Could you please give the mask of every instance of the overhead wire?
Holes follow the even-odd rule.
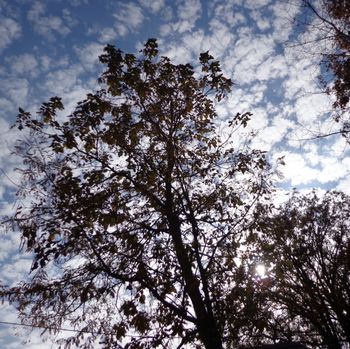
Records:
[[[97,334],[94,332],[83,330],[79,330],[64,328],[46,327],[48,326],[33,325],[21,323],[14,322],[8,321],[1,321],[0,319],[0,326],[1,324],[6,325],[21,326],[23,327],[38,328],[50,330],[56,330],[69,332],[82,333]]]

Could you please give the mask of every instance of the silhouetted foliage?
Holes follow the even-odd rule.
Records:
[[[109,44],[100,59],[107,67],[100,79],[101,89],[87,96],[69,116],[63,116],[61,98],[55,97],[43,104],[36,116],[21,110],[16,125],[24,134],[15,151],[23,159],[22,184],[17,193],[18,201],[14,215],[7,218],[7,223],[22,233],[23,249],[34,255],[30,280],[14,287],[2,287],[2,297],[16,305],[24,322],[51,328],[51,332],[58,332],[60,327],[67,324],[80,331],[77,335],[62,341],[64,347],[93,348],[96,340],[100,340],[104,348],[167,348],[190,343],[192,347],[223,348],[223,343],[239,341],[239,330],[246,325],[240,321],[239,312],[244,312],[249,320],[256,308],[247,309],[240,300],[246,297],[246,270],[239,265],[240,244],[244,244],[247,232],[263,209],[263,204],[270,191],[270,171],[263,152],[238,145],[233,132],[247,124],[251,113],[236,114],[227,125],[224,136],[217,133],[215,105],[230,91],[231,81],[223,76],[219,63],[207,52],[201,54],[197,71],[189,64],[173,64],[168,57],[160,57],[156,41],[150,38],[139,55],[127,54]]]
[[[329,192],[320,198],[314,193],[303,195],[294,193],[288,202],[272,217],[261,223],[260,242],[261,257],[269,264],[270,270],[267,277],[264,281],[266,299],[270,304],[273,316],[267,323],[268,332],[274,334],[279,338],[298,340],[315,348],[341,349],[350,344],[350,197],[340,192]]]
[[[349,105],[350,97],[350,2],[345,0],[301,0],[303,7],[301,13],[302,16],[311,16],[307,21],[308,23],[316,33],[317,37],[316,41],[307,39],[305,45],[317,45],[319,52],[321,65],[324,69],[324,73],[320,78],[325,87],[327,93],[335,97],[333,105],[334,109],[334,119],[342,125],[339,133],[343,135],[349,142],[350,122]],[[327,75],[331,74],[331,78]]]
[[[263,345],[258,347],[252,348],[250,349],[306,349],[308,348],[299,343],[293,342],[289,342],[287,343],[280,343],[267,345]]]

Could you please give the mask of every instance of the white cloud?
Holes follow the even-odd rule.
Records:
[[[210,37],[206,38],[206,42],[210,45],[210,49],[213,54],[219,57],[222,57],[223,60],[231,60],[231,57],[228,55],[225,57],[224,53],[230,50],[234,44],[234,40],[236,39],[237,34],[232,32],[229,26],[222,22],[218,19],[213,19],[210,23]]]
[[[318,152],[319,150],[317,146],[314,142],[305,142],[305,143],[302,149],[303,149],[303,154],[307,163],[311,166],[314,167],[319,166],[321,160],[319,155]]]
[[[36,1],[28,12],[27,17],[29,21],[33,24],[34,29],[38,34],[43,36],[49,40],[54,40],[57,33],[63,36],[67,35],[71,31],[69,27],[65,24],[61,17],[48,15],[45,13],[46,9],[45,5],[41,2]]]
[[[347,175],[344,179],[340,180],[336,188],[337,190],[342,191],[349,195],[350,195],[350,171],[348,171]]]
[[[12,111],[13,109],[13,104],[9,99],[0,97],[0,106],[1,114],[5,113],[3,112]]]
[[[285,98],[292,100],[302,95],[313,92],[318,91],[319,89],[316,83],[319,72],[319,68],[312,64],[308,61],[304,59],[299,59],[293,55],[286,58],[289,63],[286,69],[289,76],[287,80],[283,84],[285,91]],[[293,63],[297,60],[298,64]]]
[[[335,139],[333,144],[329,147],[329,154],[334,157],[338,158],[340,157],[344,158],[345,157],[350,156],[350,152],[349,145],[345,137],[340,137],[339,135],[335,135]],[[339,125],[340,124],[336,124],[332,126],[337,128],[335,129],[338,129]]]
[[[258,79],[256,71],[259,67],[260,71],[259,73],[263,76],[264,69],[272,70],[276,71],[277,67],[274,68],[260,65],[265,63],[267,59],[272,59],[274,53],[274,41],[268,37],[259,37],[257,38],[251,34],[241,36],[241,38],[237,41],[232,50],[232,65],[234,68],[234,81],[240,84],[249,84]],[[277,76],[281,74],[278,72]]]
[[[173,62],[177,64],[190,62],[193,57],[191,51],[186,47],[180,44],[176,45],[170,45],[164,53],[164,55],[172,59]]]
[[[273,30],[272,34],[275,40],[285,45],[289,37],[292,33],[294,28],[294,18],[299,10],[299,5],[295,2],[288,2],[276,1],[270,6],[269,6],[273,13],[273,17],[272,24]]]
[[[320,173],[320,171],[316,169],[309,166],[302,155],[300,154],[288,152],[282,152],[280,156],[284,156],[286,165],[280,169],[283,174],[285,179],[290,181],[292,186],[297,186],[303,184],[309,184],[312,182],[317,181]]]
[[[277,151],[273,148],[277,143],[281,142],[286,135],[288,131],[293,127],[293,123],[289,120],[284,119],[279,117],[275,117],[272,123],[265,127],[259,130],[257,136],[253,142],[253,147],[259,149],[267,151]],[[265,119],[268,120],[268,115]],[[254,114],[253,116],[253,122],[254,120]]]
[[[178,7],[177,10],[177,14],[179,21],[175,24],[174,24],[173,28],[180,33],[183,33],[189,30],[193,29],[202,12],[202,8],[201,4],[199,0],[178,0],[177,3]]]
[[[51,57],[50,57],[46,55],[43,55],[39,57],[40,61],[41,69],[44,71],[46,71],[50,69],[50,66],[52,61]]]
[[[247,8],[256,9],[260,9],[262,7],[266,6],[271,3],[271,0],[245,0],[245,5]]]
[[[45,83],[43,83],[41,87],[44,89],[47,94],[52,95],[57,95],[62,97],[64,94],[68,93],[77,86],[78,82],[79,84],[78,76],[82,71],[82,67],[77,65],[66,69],[62,69],[51,72],[47,74],[47,79]]]
[[[271,81],[273,79],[286,77],[287,73],[286,69],[287,67],[287,63],[285,59],[282,55],[272,55],[263,60],[258,66],[255,72],[255,76],[257,80],[261,81],[263,80],[267,81]]]
[[[71,5],[74,6],[79,6],[84,4],[88,4],[89,2],[89,0],[70,0]]]
[[[117,11],[112,15],[116,20],[115,27],[118,35],[123,36],[130,32],[134,32],[140,27],[144,20],[143,10],[137,5],[133,3],[124,3],[119,5]]]
[[[199,0],[177,0],[178,9],[177,10],[177,14],[179,19],[184,21],[188,21],[191,22],[191,29],[199,18],[202,12],[201,3]]]
[[[61,97],[65,108],[59,115],[65,116],[70,114],[74,109],[78,101],[85,100],[86,94],[97,89],[97,78],[93,78],[82,81],[80,77],[85,71],[81,65],[77,64],[64,69],[59,69],[47,74],[47,79],[40,87],[44,90],[46,99],[47,99],[53,96],[57,96]]]
[[[0,347],[4,349],[16,349],[20,348],[39,349],[54,349],[59,347],[48,343],[42,343],[39,334],[42,330],[34,330],[32,331],[28,328],[13,325],[9,324],[1,324],[0,329]],[[19,321],[16,315],[17,312],[14,307],[9,305],[7,303],[0,305],[0,316],[3,321],[18,323]]]
[[[117,37],[117,33],[113,28],[107,27],[98,31],[99,35],[99,39],[98,37],[99,42],[100,42],[105,44],[113,42]]]
[[[166,7],[162,8],[159,14],[159,15],[163,21],[171,21],[173,19],[174,15],[173,11],[171,6],[164,6]]]
[[[3,262],[8,259],[11,253],[15,251],[12,250],[18,251],[18,246],[20,245],[14,245],[14,242],[7,236],[1,235],[3,236],[0,236],[1,249],[0,252],[0,262]]]
[[[266,30],[271,28],[271,22],[270,18],[267,17],[262,15],[261,11],[252,11],[251,16],[258,28],[262,31]]]
[[[157,13],[162,9],[165,7],[165,1],[163,0],[139,0],[139,3],[144,7],[149,10],[153,13]]]
[[[297,99],[295,103],[295,112],[298,120],[301,124],[306,126],[312,124],[314,129],[317,125],[315,123],[320,116],[329,110],[329,100],[325,95],[321,94],[308,94],[310,95],[305,95]]]
[[[322,166],[322,170],[319,175],[318,180],[322,183],[326,183],[332,181],[337,181],[346,176],[350,171],[349,161],[344,162],[334,157],[326,157],[322,156],[320,160],[321,166]]]
[[[79,23],[77,19],[73,17],[71,11],[69,9],[65,8],[62,11],[62,17],[64,21],[70,29],[71,28],[75,26]]]
[[[11,100],[16,106],[20,105],[25,106],[28,102],[27,98],[29,90],[29,83],[27,79],[19,78],[5,78],[0,80],[0,92],[5,96]]]
[[[95,64],[99,62],[99,58],[98,57],[103,53],[104,45],[96,43],[90,43],[83,46],[78,47],[78,46],[74,47],[74,50],[85,69],[90,70],[94,67]]]
[[[25,280],[30,270],[32,262],[31,257],[27,254],[18,254],[19,245],[17,244],[12,246],[14,247],[12,252],[16,252],[9,261],[7,259],[7,263],[2,265],[1,272],[1,278],[4,283],[10,286],[13,286],[18,283],[19,280]]]
[[[200,18],[202,10],[201,4],[199,0],[179,0],[176,2],[177,6],[177,16],[178,20],[174,22],[170,22],[161,26],[160,32],[162,36],[181,34],[185,33],[191,30],[195,27],[197,20]]]
[[[86,95],[96,88],[96,81],[92,81],[89,85],[81,86],[75,86],[75,88],[71,90],[67,93],[63,95],[62,96],[65,108],[64,114],[67,115],[72,112],[75,108],[77,104],[77,102],[82,100],[86,98]]]
[[[249,122],[249,127],[253,128],[255,130],[261,130],[268,126],[268,116],[267,111],[263,108],[254,108],[250,123]]]
[[[225,25],[229,25],[231,29],[240,25],[246,23],[247,19],[240,10],[242,5],[240,1],[217,1],[212,3],[210,7],[211,11],[210,12],[214,11],[213,15],[213,19],[209,23],[209,27],[211,30],[215,30],[217,23],[224,23]]]
[[[12,43],[15,40],[20,37],[21,33],[21,26],[14,20],[10,18],[1,18],[0,16],[0,52],[6,47]]]
[[[38,72],[37,68],[38,66],[38,62],[34,55],[32,54],[26,53],[21,55],[8,57],[5,59],[10,66],[11,69],[14,74],[19,75],[24,75],[28,74],[32,76],[36,76]]]
[[[220,104],[221,108],[226,108],[228,117],[232,117],[234,115],[238,112],[242,113],[249,111],[253,113],[253,117],[251,122],[249,122],[249,126],[253,127],[255,129],[263,125],[259,121],[261,121],[265,118],[261,116],[266,114],[266,112],[260,108],[252,107],[257,104],[262,100],[264,86],[260,85],[261,88],[253,88],[248,94],[246,91],[235,86],[233,86],[233,90],[224,104]],[[267,123],[264,120],[263,124],[265,127]]]
[[[199,31],[190,32],[186,33],[182,38],[182,41],[184,45],[193,55],[193,60],[196,61],[198,60],[199,53],[205,51],[209,50],[210,46],[209,45],[208,39],[204,34],[203,30],[197,30]]]
[[[0,216],[7,215],[13,210],[13,202],[9,203],[5,200],[13,200],[4,194],[8,194],[8,190],[16,190],[20,182],[19,173],[14,169],[20,166],[21,159],[13,155],[14,145],[15,141],[19,138],[19,132],[16,128],[10,129],[10,123],[0,116],[0,190]],[[5,239],[14,239],[16,235],[12,234]],[[3,251],[1,247],[0,249],[0,256]],[[14,117],[16,113],[12,111]],[[0,233],[0,241],[2,237]],[[0,242],[0,246],[4,244]]]

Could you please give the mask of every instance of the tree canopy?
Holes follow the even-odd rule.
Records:
[[[239,299],[246,297],[247,272],[238,261],[249,232],[264,209],[262,204],[269,194],[271,170],[263,152],[238,143],[235,137],[237,128],[246,126],[251,114],[247,112],[233,115],[222,136],[217,130],[215,105],[230,92],[231,80],[224,77],[219,64],[208,52],[201,53],[197,68],[187,64],[173,64],[170,59],[159,54],[156,40],[150,39],[138,55],[125,53],[109,44],[99,60],[107,67],[100,79],[101,88],[81,101],[70,115],[64,115],[62,100],[56,96],[42,105],[36,116],[20,109],[16,125],[23,133],[23,138],[17,142],[16,153],[24,160],[21,169],[22,183],[17,193],[17,205],[14,215],[5,219],[8,227],[21,232],[23,249],[34,254],[30,280],[13,287],[2,286],[1,296],[17,306],[24,323],[45,327],[56,333],[66,324],[78,331],[76,335],[62,340],[62,347],[93,348],[98,340],[104,348],[157,348],[186,345],[219,349],[226,344],[240,342],[240,333],[250,325],[239,320],[239,314],[246,313],[246,320],[257,309],[245,307]]]
[[[339,0],[301,0],[303,7],[301,14],[302,17],[307,17],[306,22],[312,31],[311,38],[307,38],[304,45],[309,46],[314,46],[320,59],[320,63],[323,70],[320,77],[322,83],[327,93],[331,95],[334,99],[333,105],[334,111],[334,119],[341,124],[340,132],[349,142],[350,122],[349,110],[350,96],[350,5],[349,1]]]
[[[273,311],[269,314],[265,325],[269,333],[279,338],[298,340],[315,348],[321,348],[340,349],[350,342],[350,236],[349,232],[350,222],[350,197],[340,192],[328,192],[321,198],[315,193],[302,195],[295,192],[287,202],[268,219],[261,223],[260,246],[256,251],[260,251],[260,256],[269,266],[268,276],[260,286],[267,302]]]

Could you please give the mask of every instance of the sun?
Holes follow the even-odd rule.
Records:
[[[256,272],[260,277],[264,277],[266,274],[266,269],[265,265],[261,264],[257,264],[255,270],[256,268]]]

